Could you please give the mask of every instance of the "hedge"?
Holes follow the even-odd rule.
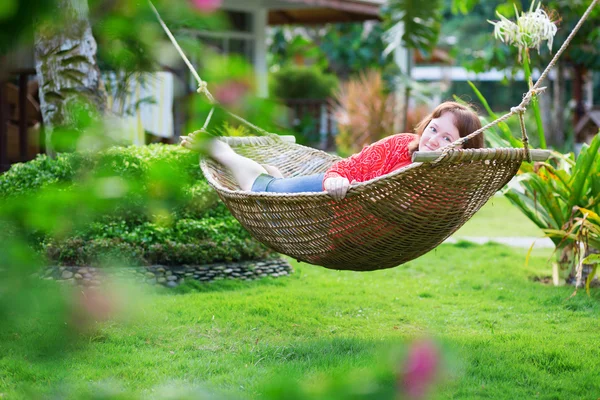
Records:
[[[252,238],[246,230],[234,219],[204,178],[199,168],[197,155],[173,145],[154,144],[142,147],[116,147],[101,153],[67,153],[58,155],[54,160],[42,154],[30,162],[15,165],[0,177],[0,200],[4,204],[0,213],[0,223],[8,225],[4,231],[17,232],[46,257],[48,263],[63,265],[88,265],[116,259],[137,265],[180,265],[253,260],[268,257],[271,253],[267,248]]]

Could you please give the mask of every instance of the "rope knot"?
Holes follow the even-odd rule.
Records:
[[[202,94],[202,93],[206,93],[208,89],[207,82],[205,81],[201,81],[198,86],[197,93]]]
[[[524,113],[526,110],[527,109],[523,106],[515,106],[517,107],[513,107],[510,109],[511,113]]]

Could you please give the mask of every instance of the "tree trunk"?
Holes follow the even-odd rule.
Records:
[[[76,129],[77,121],[76,109],[87,111],[88,115],[96,115],[105,113],[107,100],[96,59],[96,42],[93,36],[88,18],[88,7],[87,0],[58,0],[55,18],[38,26],[36,30],[35,45],[35,61],[39,87],[40,106],[43,118],[46,137],[46,152],[52,156],[55,151],[53,134],[58,126]]]

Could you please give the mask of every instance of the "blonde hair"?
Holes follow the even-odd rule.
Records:
[[[432,120],[438,118],[446,112],[451,112],[454,117],[454,124],[458,130],[460,138],[464,137],[477,130],[482,126],[478,116],[471,108],[459,103],[451,101],[447,101],[439,105],[429,114],[425,118],[419,122],[415,128],[415,132],[417,137],[409,146],[409,151],[414,152],[418,147],[420,138],[426,128]],[[484,147],[484,141],[483,132],[467,141],[462,147],[464,149],[475,149]]]

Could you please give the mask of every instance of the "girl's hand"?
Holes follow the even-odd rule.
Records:
[[[350,186],[350,183],[348,179],[343,177],[333,177],[325,180],[323,184],[325,191],[332,197],[336,200],[340,200],[344,198]]]

